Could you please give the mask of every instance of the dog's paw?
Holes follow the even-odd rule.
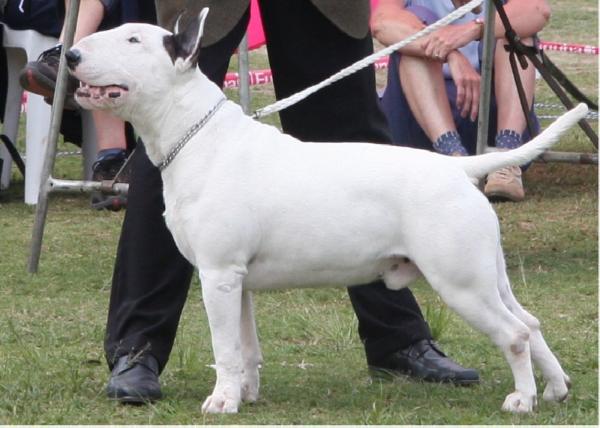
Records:
[[[237,413],[240,405],[240,400],[233,399],[221,394],[214,393],[207,397],[202,406],[202,412],[205,413],[221,414],[226,413]]]
[[[569,389],[571,388],[571,383],[570,378],[565,374],[562,381],[552,383],[548,383],[545,389],[543,394],[543,398],[545,401],[562,402],[566,400],[568,396]]]
[[[259,396],[259,373],[258,369],[252,369],[250,370],[245,370],[242,375],[241,390],[241,397],[243,401],[252,403],[257,401]]]
[[[537,404],[537,399],[535,395],[531,396],[525,396],[522,392],[516,391],[507,396],[502,406],[502,410],[513,413],[532,413]]]

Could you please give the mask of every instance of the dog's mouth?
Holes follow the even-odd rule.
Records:
[[[96,86],[80,81],[80,85],[76,92],[76,96],[81,99],[90,98],[96,100],[104,98],[116,99],[121,97],[127,93],[129,89],[126,85],[116,84],[107,85],[103,86]]]

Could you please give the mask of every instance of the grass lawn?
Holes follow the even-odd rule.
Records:
[[[25,273],[35,208],[23,205],[23,182],[15,167],[12,186],[0,192],[0,424],[456,424],[597,425],[598,413],[598,166],[535,163],[526,174],[527,201],[519,204],[497,204],[510,278],[519,301],[541,320],[546,339],[574,382],[570,400],[559,405],[541,401],[542,381],[538,375],[539,407],[532,415],[516,416],[499,411],[504,397],[514,389],[511,373],[498,348],[448,310],[423,280],[412,287],[444,351],[464,365],[478,369],[482,380],[479,386],[464,388],[425,384],[402,378],[393,383],[373,382],[369,379],[354,316],[344,289],[271,291],[255,294],[258,327],[265,359],[260,400],[256,404],[243,406],[239,414],[227,416],[202,415],[199,406],[214,384],[209,334],[197,279],[193,283],[170,362],[161,378],[165,399],[153,405],[137,407],[121,406],[104,398],[104,387],[108,377],[102,346],[114,256],[123,213],[90,211],[87,195],[54,195],[51,199],[39,275]],[[597,44],[598,3],[590,0],[552,1],[554,19],[541,36],[545,40]],[[598,57],[549,52],[549,56],[586,93],[598,100]],[[557,151],[594,151],[584,135],[578,128],[563,139]],[[54,176],[77,179],[81,174],[80,157],[60,157]],[[272,86],[253,87],[254,109],[272,102]],[[549,90],[539,82],[538,102],[558,103]],[[254,69],[267,67],[263,49],[250,55]],[[61,150],[73,149],[61,143]]]

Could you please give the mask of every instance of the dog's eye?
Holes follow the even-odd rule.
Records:
[[[128,40],[129,43],[140,43],[140,41],[139,37],[135,36],[131,36]]]

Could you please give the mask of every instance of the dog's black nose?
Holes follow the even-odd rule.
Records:
[[[81,60],[81,54],[79,50],[75,49],[69,49],[71,50],[67,51],[65,55],[67,62],[68,67],[72,70],[74,70]]]

